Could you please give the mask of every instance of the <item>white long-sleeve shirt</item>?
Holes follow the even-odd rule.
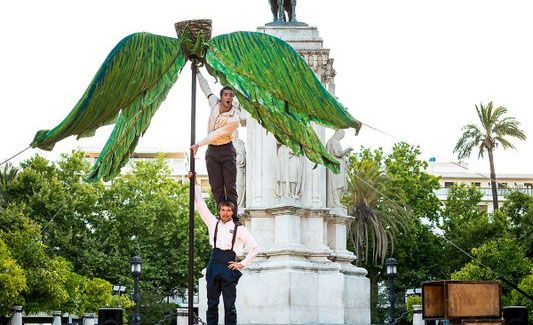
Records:
[[[200,87],[208,99],[209,104],[211,108],[211,111],[208,123],[208,134],[205,138],[198,142],[199,146],[210,144],[219,145],[227,144],[233,140],[233,132],[238,128],[240,120],[239,115],[239,110],[232,106],[232,108],[227,112],[220,113],[220,99],[212,93],[207,82],[201,73],[198,73],[198,78]]]
[[[216,247],[223,250],[230,250],[232,245],[233,233],[235,226],[234,222],[231,220],[225,223],[218,220],[209,210],[204,200],[200,191],[199,186],[195,185],[195,206],[205,224],[208,228],[210,245],[214,248],[214,233],[217,221],[218,223],[219,221]],[[258,254],[259,248],[257,243],[246,227],[238,225],[235,243],[233,249],[237,255],[241,255],[245,246],[249,250],[246,256],[240,263],[245,267],[251,264],[256,255]]]

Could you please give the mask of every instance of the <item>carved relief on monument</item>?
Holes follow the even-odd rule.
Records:
[[[342,129],[336,131],[334,135],[329,139],[326,145],[327,151],[340,161],[340,174],[335,174],[329,170],[327,172],[327,207],[336,207],[345,208],[341,203],[342,194],[347,190],[347,173],[348,157],[353,148],[342,149],[340,141],[344,137],[345,133]]]
[[[325,85],[330,92],[334,95],[334,79],[336,72],[333,67],[334,59],[329,58],[330,49],[313,49],[309,50],[300,50],[298,51],[302,57],[308,64],[321,82],[321,83]]]
[[[238,199],[237,198],[238,211],[244,211],[246,199],[246,145],[238,136],[238,131],[236,130],[233,134],[234,139],[233,142],[236,152],[236,162],[237,170],[236,183]]]
[[[303,180],[303,159],[293,154],[291,150],[287,147],[278,143],[277,145],[276,166],[275,165],[276,173],[276,180],[275,193],[278,198],[285,198],[298,199],[302,196]]]

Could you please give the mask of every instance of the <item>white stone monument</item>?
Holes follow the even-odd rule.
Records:
[[[347,228],[352,219],[342,207],[327,208],[326,171],[323,165],[313,169],[314,164],[304,157],[298,159],[286,154],[272,135],[268,134],[254,119],[250,118],[246,121],[246,199],[243,219],[246,227],[250,229],[260,246],[261,252],[249,268],[243,269],[244,274],[237,287],[237,304],[238,324],[370,324],[370,283],[365,269],[353,266],[354,254],[346,249]],[[258,31],[278,37],[288,42],[301,54],[324,85],[334,96],[334,78],[333,59],[329,57],[329,49],[324,49],[316,27],[281,24],[258,27]],[[199,280],[199,316],[204,318],[207,307],[205,278]],[[323,143],[325,135],[324,127],[315,124],[314,128]],[[222,298],[219,307],[220,314],[219,321],[224,321]]]

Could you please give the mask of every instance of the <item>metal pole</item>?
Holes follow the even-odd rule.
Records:
[[[188,324],[193,325],[194,314],[193,313],[193,292],[194,288],[193,275],[194,237],[193,239],[194,231],[194,195],[195,177],[190,178],[190,189],[189,212],[189,245],[188,268]],[[192,78],[191,89],[191,146],[195,144],[195,132],[196,110],[196,86],[197,64],[196,58],[193,57],[191,61]],[[191,148],[190,150],[190,170],[194,176],[195,170],[195,158]]]
[[[389,295],[390,307],[390,324],[394,324],[395,318],[395,302],[394,283],[394,277],[391,276],[390,279],[390,291]]]
[[[134,278],[134,297],[135,307],[134,322],[133,320],[134,325],[139,325],[141,324],[140,319],[140,311],[139,309],[140,305],[140,301],[139,282],[139,277],[137,274]]]

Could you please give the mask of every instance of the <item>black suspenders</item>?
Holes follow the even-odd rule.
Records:
[[[238,224],[235,224],[235,226],[232,239],[232,243],[231,250],[233,250],[236,239],[236,236]],[[218,226],[220,221],[217,221],[215,229],[214,238],[214,248],[218,248],[216,246],[217,240]]]

